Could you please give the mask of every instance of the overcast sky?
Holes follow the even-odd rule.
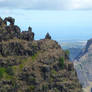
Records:
[[[45,10],[43,9],[48,10],[65,10],[80,9],[92,9],[92,0],[0,0],[0,7],[3,8],[7,8],[12,9],[14,8],[17,9],[15,8],[22,9],[20,8],[25,9],[36,9]]]

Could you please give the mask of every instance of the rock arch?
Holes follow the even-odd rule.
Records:
[[[4,22],[7,26],[7,22],[11,23],[10,24],[10,25],[14,25],[15,21],[15,19],[11,17],[6,17],[4,20]]]

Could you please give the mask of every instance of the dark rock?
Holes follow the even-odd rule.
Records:
[[[2,24],[3,20],[0,16],[0,27]]]
[[[5,28],[7,32],[9,35],[8,37],[10,37],[6,39],[8,40],[9,39],[13,39],[14,37],[19,38],[20,38],[20,28],[17,26],[6,26]],[[6,33],[6,35],[7,35],[7,34]]]
[[[30,27],[29,26],[28,31],[23,31],[21,34],[21,39],[29,41],[33,41],[34,39],[34,33],[32,32],[32,28]]]
[[[71,71],[75,69],[71,66],[74,66],[72,64],[68,64],[68,70]]]
[[[2,84],[6,85],[7,84],[12,85],[12,81],[8,80],[10,81],[3,80]]]
[[[30,26],[28,29],[29,32],[32,32],[32,28]]]
[[[51,39],[51,37],[49,33],[47,33],[45,37],[45,39]]]
[[[28,31],[25,31],[21,32],[20,28],[18,26],[14,25],[15,21],[15,19],[11,17],[7,17],[3,20],[4,19],[0,18],[0,23],[1,27],[0,31],[1,29],[0,34],[0,41],[5,40],[7,41],[8,40],[15,38],[21,39],[29,41],[33,41],[34,39],[34,33],[32,32],[32,28],[30,27],[29,26]],[[11,23],[9,24],[11,25],[7,25],[7,22]]]
[[[43,73],[50,72],[50,67],[48,66],[43,66],[45,67],[41,67],[43,68],[41,69]]]
[[[4,22],[7,26],[7,22],[10,22],[10,26],[11,24],[13,26],[15,22],[15,19],[11,17],[6,17],[4,20]]]

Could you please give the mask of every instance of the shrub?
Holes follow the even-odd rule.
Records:
[[[26,78],[26,80],[29,86],[30,85],[34,85],[36,80],[35,79],[33,76],[30,76]]]
[[[60,91],[56,88],[54,88],[54,90],[55,92],[59,92]]]
[[[6,71],[6,69],[4,68],[0,68],[0,79],[1,79]]]
[[[37,53],[33,55],[32,58],[33,62],[36,58],[37,56]]]
[[[35,78],[33,76],[29,76],[28,79],[30,82],[35,82]]]
[[[58,73],[54,70],[51,70],[51,73],[55,75]]]
[[[14,75],[14,71],[13,71],[12,67],[8,67],[6,70],[6,74],[7,73],[10,75]]]
[[[33,85],[30,86],[30,91],[33,91],[35,88],[35,86]]]
[[[49,85],[45,84],[43,85],[42,86],[42,91],[44,92],[48,92],[48,86]]]
[[[70,54],[69,50],[65,50],[65,53],[68,57]]]
[[[61,68],[63,69],[64,67],[64,57],[60,57],[62,58],[59,58],[59,63]]]
[[[19,67],[21,69],[23,69],[24,65],[25,64],[20,64]]]

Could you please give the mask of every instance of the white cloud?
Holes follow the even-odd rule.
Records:
[[[3,2],[7,0],[5,0],[0,0],[0,2]]]
[[[16,8],[31,9],[48,9],[46,10],[55,9],[59,9],[60,10],[61,9],[66,10],[81,9],[92,9],[92,0],[0,0],[0,7],[3,8]]]
[[[71,0],[71,3],[67,5],[69,5],[69,7],[67,8],[74,9],[92,9],[92,0]]]

